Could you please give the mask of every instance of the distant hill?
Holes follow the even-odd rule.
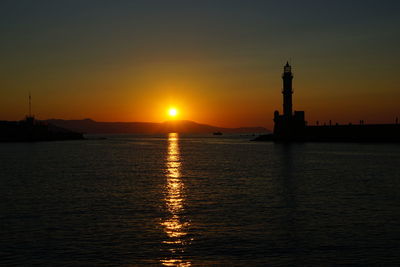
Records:
[[[211,133],[215,132],[230,133],[264,133],[269,132],[265,127],[252,127],[230,128],[224,128],[202,124],[191,121],[184,120],[168,121],[161,123],[139,122],[98,122],[90,119],[76,120],[72,120],[50,119],[45,122],[74,131],[92,134],[118,134],[122,133],[143,134],[170,133],[168,132],[189,133]]]

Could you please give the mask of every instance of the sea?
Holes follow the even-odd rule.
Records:
[[[301,143],[283,144],[268,142],[251,142],[252,136],[240,135],[186,135],[172,133],[163,135],[136,135],[90,136],[89,140],[27,143],[0,143],[0,266],[325,266],[400,266],[400,144],[388,143]]]

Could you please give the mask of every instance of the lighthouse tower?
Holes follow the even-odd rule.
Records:
[[[287,141],[296,140],[301,140],[305,129],[304,111],[295,111],[293,114],[292,105],[292,97],[293,93],[292,84],[293,76],[291,66],[288,61],[284,67],[283,75],[282,73],[283,87],[282,91],[283,97],[283,115],[280,115],[278,110],[274,112],[274,139],[277,140]]]
[[[284,71],[282,75],[283,83],[283,88],[282,92],[283,96],[283,115],[287,118],[293,117],[292,116],[292,96],[293,92],[292,87],[292,83],[293,75],[291,71],[291,67],[288,62],[287,62],[285,66],[284,67]]]

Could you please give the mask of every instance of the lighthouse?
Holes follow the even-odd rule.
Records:
[[[283,114],[286,118],[290,118],[293,114],[292,113],[292,96],[293,92],[292,85],[293,75],[291,71],[291,67],[288,62],[287,62],[285,66],[284,67],[284,71],[282,75],[283,83],[283,88],[282,92],[283,96]]]
[[[296,111],[295,110],[293,114],[292,99],[293,92],[292,83],[293,77],[292,68],[288,61],[284,66],[282,75],[283,85],[282,91],[283,97],[283,113],[284,114],[280,115],[278,110],[274,112],[274,137],[276,140],[289,141],[294,140],[301,139],[304,133],[305,125],[304,115],[304,111]]]

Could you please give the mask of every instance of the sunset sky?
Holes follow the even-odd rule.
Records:
[[[18,0],[0,1],[0,120],[20,120],[28,113],[28,93],[32,93],[34,114],[40,119],[58,118],[69,119],[91,118],[98,121],[146,121],[161,122],[169,119],[167,110],[173,106],[179,111],[177,118],[226,127],[249,126],[264,126],[272,129],[273,110],[282,110],[281,74],[287,59],[292,63],[294,75],[294,110],[306,110],[306,120],[311,124],[330,120],[341,123],[356,122],[362,119],[367,123],[392,123],[400,113],[400,0],[320,1],[241,1],[229,0],[175,1],[159,0],[127,1],[75,0],[62,1]]]

